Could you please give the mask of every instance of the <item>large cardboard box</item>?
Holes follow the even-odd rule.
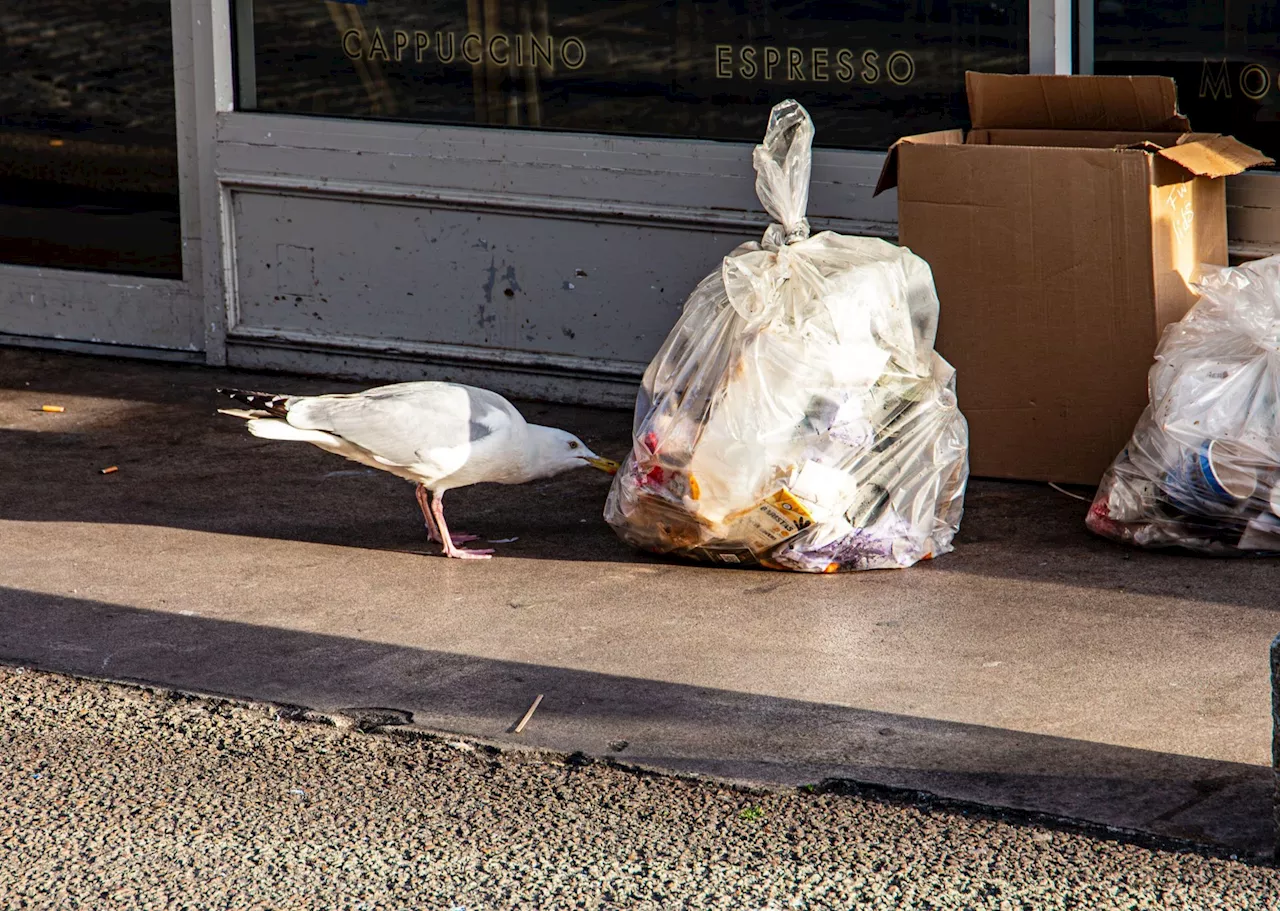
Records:
[[[1164,325],[1181,318],[1195,300],[1186,283],[1200,263],[1227,264],[1225,177],[1272,160],[1228,136],[1195,133],[1177,111],[1174,81],[1161,77],[1026,76],[967,73],[966,78],[972,128],[905,137],[890,149],[876,193],[898,186],[900,242],[929,261],[942,305],[937,350],[956,367],[960,404],[971,426],[971,473],[981,476],[1094,484],[1125,444],[1147,401],[1146,376]]]

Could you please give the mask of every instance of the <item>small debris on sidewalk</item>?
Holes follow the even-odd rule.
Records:
[[[1069,497],[1086,502],[1092,502],[1092,498],[1083,496],[1072,492],[1065,489],[1059,485],[1053,482],[1049,482],[1048,486],[1060,493]]]
[[[118,466],[112,465],[104,468],[100,470],[100,474],[106,475],[115,473],[119,471]]]
[[[40,411],[48,413],[61,413],[65,412],[65,407],[58,405],[54,405],[46,404],[41,406]]]
[[[525,714],[512,731],[516,734],[522,733],[524,728],[531,718],[543,699],[543,694],[539,694]]]

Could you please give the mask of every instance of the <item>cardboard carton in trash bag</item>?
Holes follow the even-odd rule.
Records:
[[[642,549],[722,563],[816,572],[901,567],[948,551],[960,521],[968,471],[966,423],[957,406],[953,370],[933,349],[939,306],[929,266],[910,251],[878,239],[823,233],[811,236],[806,216],[814,125],[801,104],[787,100],[773,109],[764,142],[754,152],[758,196],[773,219],[761,242],[741,245],[692,292],[676,325],[645,373],[635,412],[632,450],[611,488],[604,516],[623,539]]]

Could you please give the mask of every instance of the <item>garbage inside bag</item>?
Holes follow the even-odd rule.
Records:
[[[1217,555],[1280,554],[1280,255],[1232,268],[1205,267],[1193,287],[1202,297],[1182,320],[1166,327],[1148,377],[1149,404],[1137,424],[1128,445],[1105,474],[1086,520],[1088,529],[1107,538],[1150,548],[1177,548]]]
[[[643,549],[717,562],[816,572],[902,567],[949,551],[960,521],[968,474],[967,425],[957,406],[953,368],[933,351],[939,305],[928,264],[908,250],[881,240],[823,232],[811,237],[806,215],[814,127],[802,105],[788,100],[773,109],[763,144],[754,149],[757,194],[773,219],[761,242],[739,246],[688,297],[681,317],[645,372],[633,422],[633,447],[610,491],[604,515],[623,540]]]

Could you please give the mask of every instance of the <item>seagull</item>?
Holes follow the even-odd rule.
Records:
[[[589,466],[614,475],[619,464],[594,454],[578,437],[560,429],[528,423],[510,401],[491,391],[455,383],[423,381],[380,386],[359,393],[295,396],[222,388],[216,391],[250,407],[246,409],[219,409],[219,413],[246,419],[249,432],[259,438],[306,442],[372,468],[386,471],[414,483],[430,539],[440,543],[447,558],[486,559],[493,555],[493,549],[468,549],[457,546],[477,539],[476,535],[450,534],[443,511],[443,497],[446,491],[482,482],[518,484]]]

